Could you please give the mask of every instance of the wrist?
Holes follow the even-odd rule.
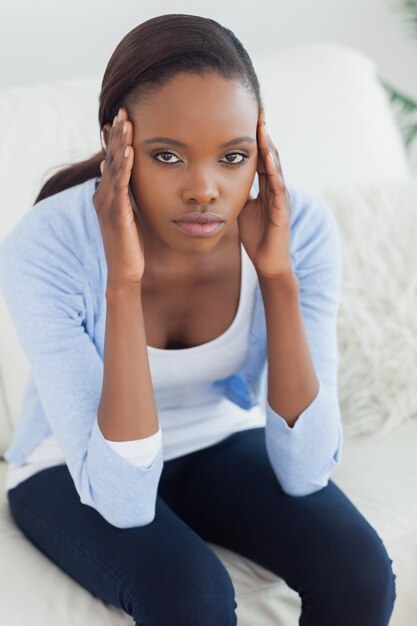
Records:
[[[258,274],[258,279],[261,290],[268,290],[272,288],[273,290],[280,289],[299,292],[300,283],[298,278],[292,269],[286,271],[275,277],[266,277]]]
[[[125,301],[126,300],[137,299],[141,297],[141,282],[136,282],[134,283],[108,283],[106,288],[105,295],[106,301],[109,302]]]

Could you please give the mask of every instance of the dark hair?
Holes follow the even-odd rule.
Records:
[[[213,71],[226,79],[234,81],[244,86],[257,103],[259,108],[263,106],[258,79],[248,53],[233,32],[212,19],[188,14],[168,14],[151,18],[131,30],[118,44],[108,63],[103,76],[99,98],[99,107],[98,118],[101,131],[107,122],[111,124],[121,105],[127,108],[139,98],[147,98],[168,80],[180,72],[185,72],[203,75],[208,72]],[[44,183],[34,203],[47,197],[92,178],[100,176],[100,163],[105,157],[105,148],[86,160],[73,164],[57,172]]]

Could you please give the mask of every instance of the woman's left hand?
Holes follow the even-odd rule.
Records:
[[[270,279],[278,278],[283,274],[293,273],[290,252],[290,196],[285,184],[278,152],[266,131],[264,109],[262,108],[259,113],[257,129],[258,154],[257,169],[259,180],[259,192],[256,198],[249,197],[237,219],[240,238],[259,276]]]

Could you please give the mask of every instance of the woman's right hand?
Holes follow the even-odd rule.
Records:
[[[133,125],[128,119],[127,109],[121,108],[122,120],[118,121],[116,116],[111,127],[105,159],[101,162],[100,167],[102,175],[100,182],[93,196],[93,202],[97,213],[102,235],[108,271],[107,284],[107,289],[129,287],[140,284],[145,268],[143,239],[141,234],[137,216],[133,209],[129,187],[129,183],[134,157],[134,152],[132,144],[133,132]],[[126,158],[125,151],[128,146],[128,154]],[[122,129],[126,123],[124,134]]]

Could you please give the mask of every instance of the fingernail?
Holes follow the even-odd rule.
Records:
[[[123,116],[123,112],[122,109],[119,109],[118,116],[118,121],[122,121]]]
[[[113,127],[116,127],[117,125],[117,114],[114,118],[113,123]]]
[[[127,133],[128,123],[126,120],[123,125],[123,127],[122,134],[125,135]]]

